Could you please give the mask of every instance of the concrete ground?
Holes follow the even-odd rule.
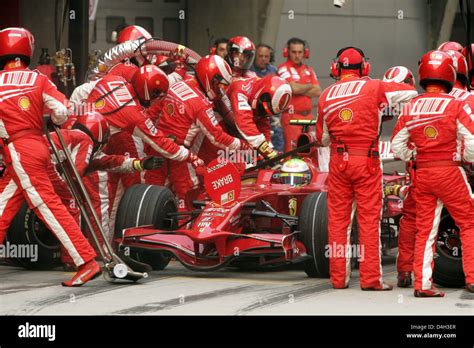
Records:
[[[360,290],[358,272],[354,272],[349,290],[333,290],[328,279],[311,279],[301,270],[289,270],[268,272],[227,269],[210,273],[197,273],[186,269],[177,262],[172,262],[164,271],[151,273],[149,278],[136,284],[109,284],[101,277],[80,288],[73,289],[61,287],[60,282],[71,277],[73,273],[66,273],[60,270],[52,271],[29,271],[4,265],[0,266],[0,315],[76,315],[87,314],[122,315],[184,315],[262,315],[269,314],[294,315],[371,314],[384,315],[474,315],[474,295],[462,289],[445,289],[447,293],[446,298],[418,299],[413,297],[413,289],[402,289],[396,288],[390,292],[366,292]],[[395,256],[391,255],[384,257],[384,269],[385,279],[392,284],[396,284]]]

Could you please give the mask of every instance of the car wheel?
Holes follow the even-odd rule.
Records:
[[[138,184],[131,187],[126,191],[120,202],[117,214],[117,218],[115,228],[115,238],[121,238],[123,229],[145,225],[153,225],[155,229],[170,230],[175,228],[174,220],[167,219],[167,213],[177,212],[177,204],[175,196],[168,188],[154,185],[148,185]],[[171,259],[171,254],[166,252],[157,252],[149,250],[139,249],[130,251],[130,256],[138,261],[149,264],[155,270],[163,270],[169,263]]]
[[[462,287],[465,283],[465,277],[462,265],[462,258],[461,241],[459,235],[459,229],[455,224],[454,220],[446,209],[443,209],[440,222],[436,244],[435,264],[433,274],[433,280],[435,283],[445,287]]]
[[[10,245],[16,245],[16,251],[22,250],[36,253],[25,257],[10,258],[13,264],[32,270],[47,270],[55,268],[61,265],[60,256],[60,243],[55,236],[44,224],[28,206],[25,202],[13,220],[7,233],[6,239]]]
[[[309,195],[304,199],[300,212],[299,221],[300,239],[305,246],[309,255],[313,258],[304,262],[304,269],[307,275],[312,278],[329,278],[329,258],[325,255],[328,242],[328,221],[327,198],[326,192],[317,192]]]

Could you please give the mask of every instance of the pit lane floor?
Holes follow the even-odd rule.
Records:
[[[107,283],[103,278],[99,278],[80,288],[73,289],[61,287],[60,282],[71,277],[73,273],[65,273],[59,269],[54,271],[29,271],[14,267],[0,265],[0,315],[84,315],[88,314],[121,315],[169,315],[182,314],[243,315],[272,314],[295,315],[368,314],[387,315],[418,315],[439,314],[474,315],[474,295],[462,289],[445,289],[447,293],[446,298],[418,299],[413,297],[413,289],[404,289],[396,288],[390,292],[366,292],[360,290],[358,271],[353,272],[350,288],[343,290],[333,290],[328,279],[309,279],[302,270],[266,271],[247,271],[228,269],[210,273],[197,273],[188,270],[174,260],[164,271],[151,273],[149,278],[137,284],[125,285]],[[395,251],[384,258],[384,272],[386,281],[392,284],[396,284]]]

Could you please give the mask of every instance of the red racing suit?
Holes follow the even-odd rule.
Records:
[[[258,78],[249,78],[245,79],[234,79],[227,92],[233,113],[234,122],[241,137],[250,144],[253,148],[258,149],[265,141],[269,143],[271,142],[271,131],[270,116],[258,116],[254,105],[252,108],[252,101],[257,91],[255,87],[255,83]]]
[[[111,136],[103,153],[132,157],[133,148],[125,139],[130,139],[134,135],[150,146],[158,153],[166,158],[177,161],[186,161],[189,156],[189,150],[182,146],[179,146],[171,140],[166,138],[161,131],[155,127],[152,120],[145,116],[132,87],[123,77],[108,75],[98,81],[88,98],[88,102],[95,103],[96,110],[105,116],[110,126]],[[124,191],[133,181],[123,177],[123,174],[108,173],[110,212],[110,225],[114,227],[115,216],[119,203]]]
[[[17,68],[11,69],[7,68],[0,72],[0,136],[4,141],[3,147],[7,172],[0,180],[0,243],[2,243],[12,220],[23,203],[24,198],[36,214],[55,235],[71,256],[77,267],[95,258],[95,252],[83,235],[78,225],[56,193],[48,175],[52,168],[48,146],[42,135],[43,123],[43,110],[45,106],[52,111],[52,121],[59,125],[66,120],[68,111],[66,98],[46,76],[26,68]]]
[[[414,197],[415,196],[414,183],[413,181],[409,189],[405,195],[405,200],[404,198],[402,217],[400,221],[400,227],[398,245],[397,268],[398,272],[413,272],[413,265],[416,234],[416,205]],[[474,95],[465,90],[465,89],[454,87],[449,94],[459,100],[466,101],[474,109]]]
[[[382,273],[380,261],[380,224],[382,205],[382,173],[380,160],[378,154],[382,106],[392,107],[397,103],[407,101],[417,93],[413,88],[407,85],[366,78],[355,78],[349,77],[341,80],[324,90],[319,100],[316,134],[317,140],[325,146],[331,145],[328,181],[328,236],[330,252],[330,277],[334,288],[344,288],[348,286],[350,275],[350,237],[352,223],[356,209],[361,250],[360,258],[360,288],[382,287]],[[342,249],[345,253],[337,253]]]
[[[254,95],[257,91],[255,87],[255,82],[260,78],[257,77],[253,78],[234,78],[224,97],[217,101],[215,106],[226,121],[219,122],[223,128],[232,132],[229,128],[229,124],[235,128],[236,135],[245,141],[249,143],[252,148],[259,149],[260,145],[271,144],[271,131],[270,116],[258,116],[257,111],[251,106]],[[215,157],[218,149],[204,139],[199,156],[204,159]]]
[[[162,116],[158,119],[157,127],[166,136],[172,139],[178,144],[186,146],[192,153],[199,154],[202,143],[205,137],[215,146],[221,149],[225,149],[236,150],[241,148],[241,144],[240,140],[225,133],[219,125],[213,110],[212,105],[200,89],[195,79],[190,79],[185,81],[177,82],[170,87],[167,95],[162,102]],[[186,200],[185,197],[187,192],[198,186],[199,182],[194,169],[190,164],[178,162],[169,162],[169,179],[176,195],[180,201],[180,207],[184,209]]]
[[[145,183],[155,185],[164,186],[168,186],[169,183],[168,178],[168,161],[164,161],[162,167],[158,169],[149,171],[145,171],[144,178]],[[162,114],[162,101],[155,100],[145,111],[145,115],[150,118],[155,126],[156,127],[158,120]],[[154,150],[150,145],[144,144],[144,151],[146,156],[162,156]]]
[[[128,156],[137,158],[141,158],[145,157],[144,144],[142,140],[134,134],[122,133],[115,138],[115,142],[124,150],[122,152]],[[122,62],[113,66],[107,73],[107,75],[111,75],[123,77],[126,81],[130,83],[135,72],[139,69],[136,65],[129,62]],[[71,97],[71,101],[77,104],[82,104],[88,100],[90,94],[96,85],[101,80],[95,80],[83,84],[75,89]],[[122,181],[127,188],[135,184],[144,183],[144,173],[134,172],[136,173],[129,173],[122,175]]]
[[[411,160],[414,151],[409,149],[407,143],[414,142],[416,152],[416,184],[414,188],[416,207],[416,233],[414,257],[415,290],[427,290],[432,288],[432,274],[435,245],[443,204],[447,208],[460,230],[460,235],[463,247],[462,252],[463,266],[467,283],[474,283],[474,222],[472,218],[474,211],[474,198],[464,170],[460,165],[461,158],[469,162],[474,161],[474,127],[472,110],[469,104],[450,95],[442,93],[426,93],[413,99],[400,117],[395,127],[392,142],[392,151],[403,160]],[[461,151],[461,140],[465,142]]]
[[[104,171],[122,173],[134,172],[133,164],[134,158],[129,158],[119,155],[106,155],[100,151],[92,155],[93,145],[93,141],[88,135],[79,130],[66,130],[62,129],[61,133],[79,174],[83,177],[83,180],[90,197],[96,213],[106,234],[108,234],[110,242],[111,236],[109,229],[108,211],[103,210],[103,204],[100,193],[99,188],[100,178],[97,171]],[[55,169],[49,175],[56,192],[77,222],[80,226],[80,211],[65,181],[61,178]],[[62,247],[61,260],[64,263],[73,263],[66,250]],[[51,136],[53,141],[61,156],[63,157],[59,140],[56,134],[52,132]],[[57,160],[53,154],[51,159],[54,165]],[[91,222],[95,225],[94,221],[91,217]],[[100,241],[102,236],[98,235]]]
[[[314,115],[312,113],[312,98],[302,95],[297,95],[293,94],[286,112],[281,114],[281,124],[283,129],[285,145],[284,150],[286,152],[296,147],[297,140],[302,131],[302,126],[291,126],[288,122],[292,119],[303,119],[310,120],[314,119]],[[301,84],[308,84],[319,85],[316,74],[312,68],[304,64],[298,65],[294,64],[291,60],[289,60],[278,67],[278,75],[289,82],[295,82]]]

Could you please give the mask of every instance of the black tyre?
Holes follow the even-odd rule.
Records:
[[[60,243],[55,236],[43,223],[29,207],[25,202],[13,220],[7,233],[6,239],[10,245],[15,245],[17,250],[28,250],[35,253],[27,257],[9,258],[15,264],[31,270],[49,270],[57,267],[61,265],[60,256]]]
[[[152,185],[142,185],[138,184],[131,187],[126,191],[119,205],[115,227],[115,238],[121,237],[123,229],[145,225],[153,225],[155,229],[170,230],[175,228],[174,221],[167,218],[167,213],[177,212],[177,202],[175,197],[169,189],[164,187]],[[131,257],[141,262],[149,264],[155,270],[162,270],[167,266],[171,259],[171,254],[164,252],[156,252],[149,250],[138,249],[140,250],[131,250]]]
[[[435,264],[433,274],[433,280],[435,283],[445,287],[462,287],[465,283],[465,277],[462,265],[462,257],[461,242],[459,236],[459,229],[455,224],[454,220],[446,209],[444,209],[441,216],[436,245]]]
[[[329,278],[329,258],[325,255],[328,242],[328,221],[327,198],[326,192],[317,192],[307,196],[303,202],[301,209],[299,220],[300,239],[303,243],[312,259],[305,262],[303,267],[308,276],[312,278]]]

